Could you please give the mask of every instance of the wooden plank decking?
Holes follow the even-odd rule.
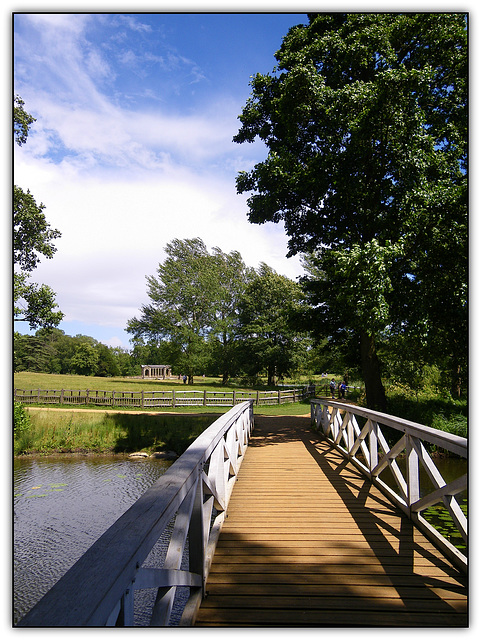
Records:
[[[207,594],[198,613],[196,626],[313,626],[336,627],[362,626],[427,627],[467,627],[467,579],[359,472],[328,444],[310,430],[310,419],[305,417],[275,418],[256,417],[254,432],[234,489],[207,583]]]

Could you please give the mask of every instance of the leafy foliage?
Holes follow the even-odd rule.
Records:
[[[240,304],[239,322],[243,339],[243,348],[245,361],[244,368],[253,375],[266,366],[268,373],[268,385],[275,384],[275,379],[296,371],[302,358],[305,354],[308,341],[296,328],[293,322],[296,312],[300,311],[302,304],[302,293],[299,285],[286,277],[278,274],[263,262],[246,288]]]
[[[37,120],[25,111],[24,106],[24,102],[19,95],[14,95],[14,133],[15,139],[18,145],[21,146],[27,141],[28,134],[31,124]]]
[[[28,431],[31,426],[30,419],[23,405],[18,402],[14,402],[14,418],[13,422],[14,428],[14,438],[20,437],[23,434]]]
[[[141,308],[141,317],[129,320],[127,330],[138,340],[143,338],[151,342],[168,341],[168,362],[175,365],[188,375],[190,383],[195,372],[206,371],[214,349],[224,371],[224,377],[228,376],[236,327],[236,317],[239,294],[247,279],[249,273],[237,251],[227,255],[215,248],[211,255],[200,238],[180,240],[175,239],[165,247],[167,259],[159,265],[156,276],[147,276],[148,292],[151,303]]]
[[[249,192],[249,220],[254,223],[283,221],[289,240],[289,254],[303,253],[311,256],[318,273],[303,281],[314,309],[327,338],[350,331],[352,340],[357,340],[370,406],[385,407],[375,342],[388,330],[424,336],[426,345],[435,346],[438,355],[452,354],[454,371],[464,365],[466,357],[467,217],[467,27],[465,14],[407,13],[309,14],[309,24],[291,28],[275,57],[279,63],[273,74],[256,74],[251,81],[252,93],[240,117],[242,125],[234,140],[240,143],[261,139],[268,148],[267,158],[248,172],[240,172],[237,179],[238,193]],[[449,298],[449,313],[443,315],[442,306]]]
[[[61,311],[54,311],[57,306],[55,299],[55,293],[50,287],[44,284],[39,285],[30,281],[27,273],[14,273],[14,292],[13,296],[14,306],[14,320],[18,321],[22,320],[28,322],[31,329],[36,329],[40,327],[54,327],[58,325],[62,319],[64,315]]]
[[[32,329],[57,326],[62,319],[64,314],[60,311],[56,311],[55,292],[45,284],[37,285],[29,280],[30,274],[37,266],[42,256],[52,258],[56,250],[52,241],[61,236],[59,230],[51,229],[43,212],[45,207],[42,203],[38,205],[29,190],[26,191],[14,184],[13,205],[13,257],[15,266],[13,299],[14,305],[14,321],[27,321]],[[18,96],[14,97],[14,133],[17,144],[20,146],[26,142],[30,126],[36,120],[24,110],[24,101]]]
[[[30,272],[35,269],[42,255],[48,258],[52,258],[56,250],[51,241],[61,236],[60,231],[51,229],[43,213],[45,208],[43,204],[37,205],[29,190],[25,192],[19,187],[14,184],[14,214],[13,218],[14,228],[13,246],[14,256],[14,263],[24,271]]]

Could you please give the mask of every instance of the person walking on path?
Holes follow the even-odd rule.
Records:
[[[330,388],[332,399],[335,399],[336,383],[334,378],[332,378],[329,387],[330,385]]]

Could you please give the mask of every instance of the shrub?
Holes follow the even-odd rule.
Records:
[[[30,429],[31,425],[30,419],[25,409],[24,405],[18,402],[14,402],[14,439],[19,437]]]
[[[447,417],[442,413],[433,415],[432,427],[462,437],[467,438],[467,417],[460,413],[452,414]]]

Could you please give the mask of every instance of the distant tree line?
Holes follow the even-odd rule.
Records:
[[[86,335],[69,336],[63,331],[57,328],[43,328],[37,330],[35,335],[25,335],[15,332],[14,337],[14,367],[16,372],[21,371],[42,372],[56,374],[71,374],[99,376],[122,376],[139,375],[140,367],[136,362],[134,353],[119,347],[110,347]]]

